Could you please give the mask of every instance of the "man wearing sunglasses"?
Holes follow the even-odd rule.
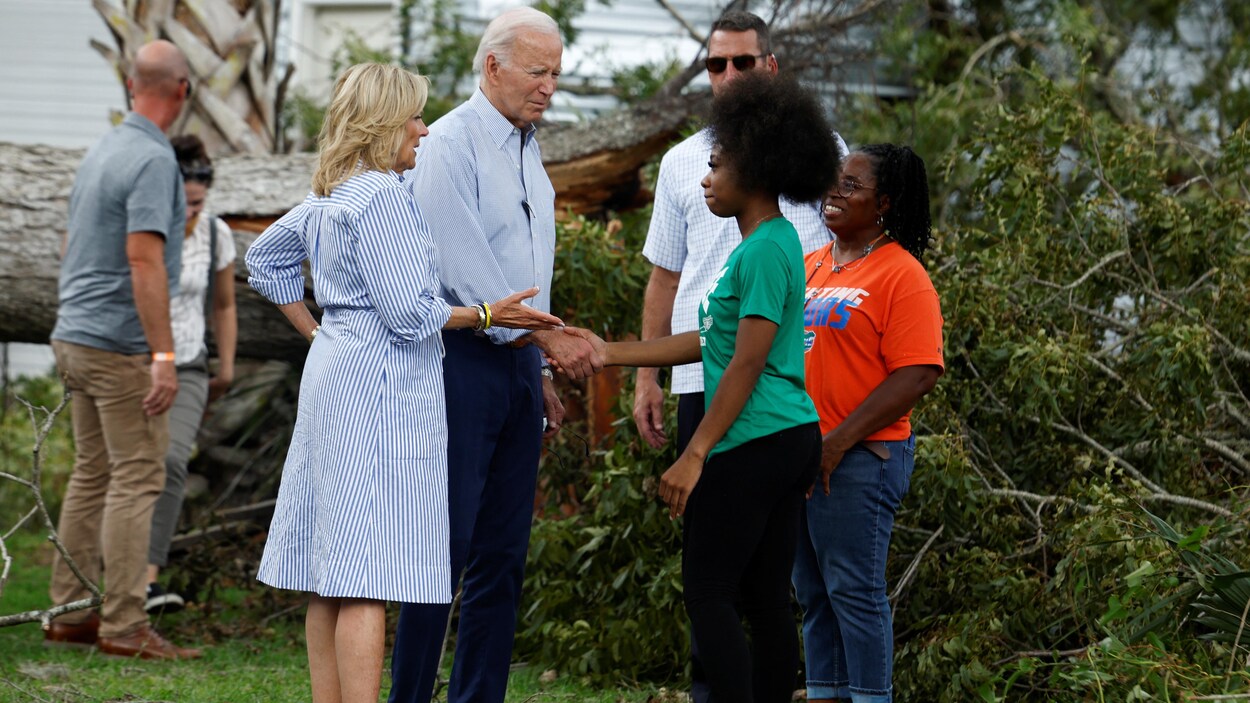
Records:
[[[707,172],[712,143],[704,129],[667,151],[661,162],[652,217],[643,254],[654,266],[645,294],[641,337],[649,339],[696,330],[699,299],[742,238],[734,218],[720,219],[708,210],[700,181]],[[758,16],[745,11],[730,11],[712,23],[705,64],[714,97],[741,75],[754,71],[775,75],[779,64],[771,51],[768,25]],[[697,363],[673,368],[671,392],[678,396],[677,451],[680,455],[704,415],[703,373],[701,364]],[[658,369],[638,369],[633,416],[642,438],[653,447],[661,447],[668,441],[663,418],[663,392],[658,379]],[[806,253],[817,249],[830,240],[819,202],[795,203],[781,199],[781,211],[797,230]],[[694,703],[706,703],[710,700],[697,655],[697,644],[692,643]],[[847,154],[845,144],[838,138],[841,153]]]
[[[76,174],[70,197],[68,226],[59,281],[59,309],[51,340],[58,369],[71,395],[76,458],[60,514],[59,533],[70,556],[85,576],[97,584],[104,572],[104,601],[99,610],[75,610],[54,621],[44,635],[48,645],[98,649],[104,654],[152,659],[198,658],[200,651],[176,647],[151,628],[145,611],[147,552],[154,505],[164,486],[169,411],[178,388],[170,316],[171,290],[179,276],[186,207],[182,178],[166,132],[174,124],[190,96],[190,73],[182,52],[169,41],[155,41],[140,47],[133,60],[125,86],[133,99],[133,111],[89,150]],[[89,597],[89,592],[62,558],[54,559],[50,596],[59,607]]]

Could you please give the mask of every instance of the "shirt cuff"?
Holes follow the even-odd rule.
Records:
[[[305,296],[305,285],[303,277],[292,279],[264,280],[249,276],[248,282],[250,286],[268,300],[277,305],[283,305],[303,301]]]

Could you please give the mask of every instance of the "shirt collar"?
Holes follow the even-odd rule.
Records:
[[[168,144],[168,138],[160,129],[156,124],[146,117],[136,112],[131,111],[127,114],[123,121],[124,125],[136,128],[148,135],[164,143]]]
[[[531,137],[536,130],[535,126],[531,124],[527,130],[520,130],[503,116],[496,107],[492,104],[479,86],[469,100],[470,105],[479,116],[492,143],[501,148],[506,144],[508,140],[514,133],[521,132],[523,137]]]

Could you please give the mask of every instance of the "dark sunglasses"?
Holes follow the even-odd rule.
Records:
[[[200,166],[184,167],[180,168],[184,180],[189,181],[209,182],[213,178],[214,172],[212,165],[198,165]]]
[[[179,79],[180,83],[186,83],[186,90],[184,99],[189,101],[193,93],[193,85],[189,77]]]
[[[739,55],[731,58],[721,57],[709,57],[705,59],[705,66],[708,72],[714,74],[718,74],[724,72],[731,60],[735,69],[740,72],[751,70],[756,66],[757,59],[766,58],[767,54],[762,55]]]

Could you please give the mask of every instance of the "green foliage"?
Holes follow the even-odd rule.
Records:
[[[680,578],[680,532],[663,511],[656,495],[659,471],[673,459],[671,450],[659,453],[645,447],[631,421],[618,422],[606,448],[592,452],[588,462],[581,459],[579,441],[561,432],[542,467],[543,480],[551,485],[575,487],[580,510],[566,518],[553,505],[533,527],[517,644],[518,656],[566,672],[608,683],[645,680],[670,681],[680,677],[686,663],[687,638]],[[597,332],[618,339],[638,333],[643,290],[652,267],[639,255],[646,234],[645,213],[606,223],[574,216],[560,223],[557,241],[553,310],[571,324],[593,324]],[[617,416],[628,417],[632,392],[617,398]],[[575,425],[575,431],[584,435],[585,425]]]
[[[304,91],[296,89],[283,103],[281,115],[281,130],[288,148],[306,151],[316,150],[317,139],[323,125],[327,107],[310,98]]]
[[[1250,550],[1245,533],[1226,518],[1244,512],[1247,442],[1246,403],[1250,301],[1250,254],[1245,125],[1231,132],[1213,150],[1199,145],[1207,135],[1164,129],[1157,123],[1129,120],[1108,100],[1110,79],[1091,47],[1116,40],[1095,11],[1064,4],[1043,49],[1063,61],[1028,63],[1021,54],[970,66],[963,81],[921,83],[917,102],[900,110],[859,102],[844,131],[860,141],[910,141],[929,162],[937,242],[928,262],[946,317],[948,373],[916,414],[926,436],[895,542],[896,562],[919,556],[917,577],[896,611],[896,687],[905,700],[1140,700],[1247,691],[1238,652],[1208,639],[1232,641],[1245,613],[1241,569]],[[921,33],[914,52],[949,57],[959,41]],[[1185,555],[1217,546],[1230,556],[1200,572]],[[1199,524],[1185,535],[1166,537],[1143,505],[1170,521]],[[949,543],[918,554],[927,533],[939,526]]]
[[[0,420],[0,470],[26,480],[31,478],[33,454],[37,426],[45,420],[46,412],[56,408],[62,399],[62,385],[54,375],[22,378],[7,388]],[[41,463],[44,499],[52,515],[57,514],[75,457],[68,406],[57,418],[41,449]],[[0,477],[0,535],[8,531],[19,518],[35,507],[35,500],[29,489]],[[43,529],[37,517],[27,524],[29,529]],[[34,419],[36,425],[32,425],[31,414],[19,398],[35,408]]]
[[[571,324],[590,326],[599,334],[618,339],[639,332],[642,294],[652,267],[640,254],[645,238],[649,211],[627,215],[607,222],[571,215],[558,224],[556,258],[553,279],[553,312]]]
[[[1143,35],[1156,41],[1196,6],[1111,0],[1091,4],[1041,1],[1014,5],[974,2],[969,25],[922,25],[906,14],[882,42],[917,78],[915,101],[893,105],[851,98],[841,107],[842,131],[855,143],[886,141],[911,143],[929,164],[936,240],[927,261],[945,316],[947,374],[916,411],[919,442],[912,492],[900,511],[889,568],[890,583],[912,570],[895,601],[897,699],[951,701],[1165,700],[1250,693],[1244,664],[1250,643],[1245,629],[1250,541],[1244,526],[1250,459],[1250,127],[1232,109],[1205,102],[1211,120],[1174,119],[1161,103],[1179,90],[1160,82],[1154,93],[1136,91],[1114,72],[1116,54]],[[685,643],[676,582],[657,590],[665,577],[677,578],[674,534],[643,485],[672,458],[642,447],[622,400],[615,440],[592,458],[580,513],[537,523],[520,644],[529,656],[607,679],[670,676],[679,670]],[[640,288],[611,286],[622,306],[595,298],[605,287],[592,277],[560,279],[556,296],[579,300],[578,318],[625,319],[640,308]],[[1219,33],[1211,50],[1244,68],[1246,61],[1220,48],[1238,41]],[[634,646],[635,631],[648,639],[646,649]]]
[[[675,680],[685,668],[687,646],[684,608],[681,601],[680,532],[663,511],[657,497],[657,465],[662,464],[636,436],[632,422],[619,424],[612,449],[595,453],[596,468],[588,477],[582,512],[566,519],[550,518],[537,520],[533,531],[517,643],[518,653],[569,672],[603,681]]]
[[[472,63],[481,35],[468,27],[469,22],[457,12],[461,6],[453,0],[404,0],[400,9],[401,44],[400,61],[406,67],[430,78],[430,95],[425,114],[427,125],[453,108],[475,87],[472,82]],[[419,18],[428,29],[420,38],[409,36],[413,18]]]
[[[667,61],[646,63],[617,69],[612,72],[612,83],[617,97],[626,104],[638,103],[654,95],[672,78],[679,73],[683,66],[677,59],[671,58]]]

